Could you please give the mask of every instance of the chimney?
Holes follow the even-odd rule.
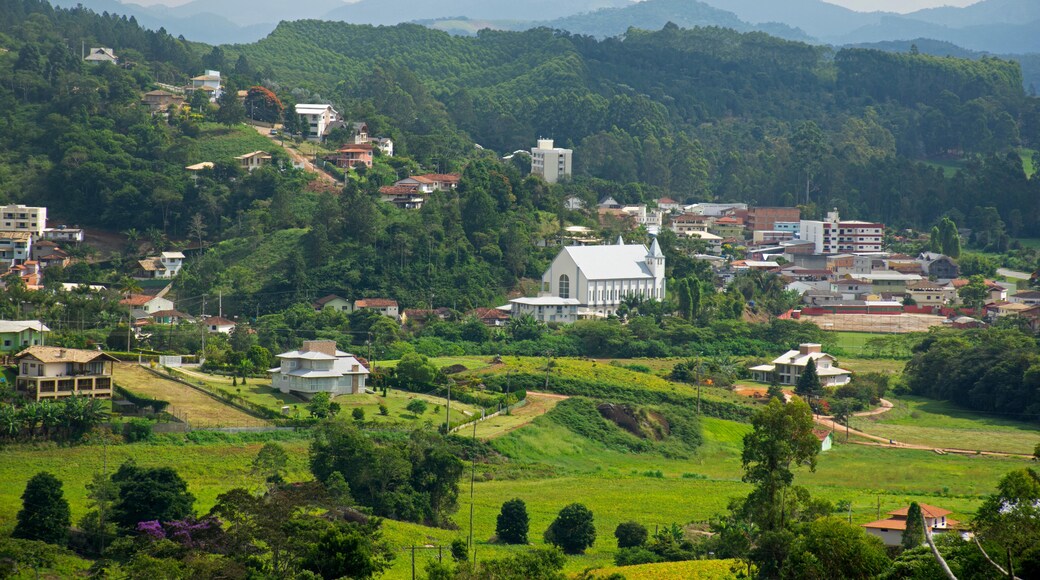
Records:
[[[60,349],[58,353],[58,358],[64,358],[66,353],[66,350],[64,349]]]
[[[821,344],[811,343],[804,343],[799,345],[799,351],[801,355],[807,355],[813,353],[822,353],[822,348]]]
[[[304,341],[302,351],[305,352],[316,352],[332,356],[336,356],[337,347],[336,346],[336,342],[331,340],[317,340],[315,341]]]

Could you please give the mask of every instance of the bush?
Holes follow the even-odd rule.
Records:
[[[125,441],[129,443],[151,440],[153,433],[153,423],[147,419],[139,418],[133,418],[123,424],[123,436]]]
[[[388,407],[384,404],[380,404],[378,408],[379,408],[379,414],[383,416],[387,416],[389,415],[389,411]]]
[[[452,558],[457,562],[464,562],[468,560],[468,546],[465,540],[456,537],[452,542],[450,547]]]
[[[352,410],[352,417],[355,421],[359,422],[363,422],[365,419],[365,414],[364,409],[360,408],[356,408]]]
[[[622,549],[643,546],[648,538],[648,532],[645,526],[634,521],[620,523],[615,530],[614,535],[617,539],[618,547]]]
[[[615,557],[615,564],[618,566],[630,566],[644,564],[658,563],[664,561],[661,557],[654,553],[642,547],[630,547],[619,550]]]
[[[525,504],[522,500],[517,498],[505,502],[502,506],[500,513],[497,518],[496,533],[499,541],[508,544],[528,544],[529,520]]]
[[[421,399],[413,399],[406,405],[406,410],[416,415],[421,415],[427,411],[428,407],[427,402]]]
[[[48,472],[39,472],[29,480],[22,496],[23,506],[17,515],[17,523],[12,533],[12,537],[29,540],[33,540],[62,545],[66,544],[71,518],[68,501],[64,498],[61,481]]]
[[[572,555],[583,554],[586,549],[594,544],[596,536],[593,513],[581,503],[574,503],[563,508],[545,532],[543,537],[546,542],[562,549],[564,553]]]

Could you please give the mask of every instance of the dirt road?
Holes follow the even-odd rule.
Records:
[[[319,169],[308,159],[295,149],[290,147],[285,144],[284,140],[271,136],[271,129],[266,127],[252,126],[257,132],[271,139],[280,145],[293,160],[295,164],[303,166],[304,170],[317,176],[320,181],[327,185],[341,187],[340,183],[330,175]]]
[[[562,395],[528,391],[526,405],[514,409],[510,415],[501,414],[478,424],[476,433],[478,438],[487,440],[503,436],[530,423],[536,419],[552,410],[561,401],[570,397]],[[462,429],[466,433],[472,432]]]

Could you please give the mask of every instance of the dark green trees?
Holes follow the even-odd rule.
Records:
[[[795,390],[797,394],[803,397],[819,397],[822,393],[822,387],[814,360],[810,359],[799,377]]]
[[[560,548],[567,554],[581,554],[595,542],[596,534],[592,512],[585,505],[578,503],[574,503],[567,506],[560,511],[557,517],[550,525],[544,534],[544,541]]]
[[[924,523],[921,508],[917,502],[911,502],[907,514],[907,523],[901,537],[901,545],[903,549],[911,549],[919,546],[923,544],[925,540]]]
[[[187,490],[187,484],[174,469],[166,467],[154,468],[142,468],[129,461],[121,465],[112,477],[112,481],[118,486],[118,498],[114,506],[112,518],[122,529],[133,529],[139,522],[156,520],[164,522],[182,519],[193,514],[194,496]]]
[[[508,544],[528,544],[529,520],[525,504],[522,500],[517,498],[505,502],[502,506],[496,522],[496,534],[500,542]]]
[[[615,530],[614,535],[617,540],[617,544],[620,549],[636,547],[644,545],[648,538],[648,532],[645,526],[634,521],[620,523]]]
[[[17,523],[11,536],[18,538],[36,540],[56,544],[62,544],[66,542],[71,519],[69,504],[63,495],[62,482],[48,472],[40,472],[30,479],[22,496],[23,506],[17,515]]]

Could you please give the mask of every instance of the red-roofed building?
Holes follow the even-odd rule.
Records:
[[[154,296],[143,294],[131,294],[120,301],[120,304],[128,306],[132,309],[137,309],[142,310],[149,314],[166,310],[174,310],[174,303],[168,299],[160,296]]]
[[[908,506],[888,513],[889,518],[868,523],[862,525],[868,534],[874,535],[882,539],[886,546],[896,546],[901,544],[902,535],[907,523]],[[919,503],[926,526],[930,528],[933,534],[938,533],[944,533],[955,529],[958,522],[947,517],[952,511],[922,503]]]
[[[368,299],[360,299],[355,301],[354,306],[356,310],[364,309],[373,310],[381,314],[395,319],[399,319],[399,309],[397,300],[377,298],[370,298]]]
[[[469,312],[468,314],[477,318],[488,327],[504,327],[507,323],[510,317],[508,313],[496,308],[479,308]]]
[[[335,163],[337,167],[344,169],[349,169],[361,165],[368,167],[372,167],[373,161],[373,145],[366,143],[359,144],[348,144],[343,146],[338,150],[336,155],[328,157],[327,160]]]
[[[394,186],[414,188],[422,193],[432,193],[436,191],[456,189],[461,178],[461,174],[455,173],[449,174],[429,174],[415,175],[400,180],[394,183]]]

